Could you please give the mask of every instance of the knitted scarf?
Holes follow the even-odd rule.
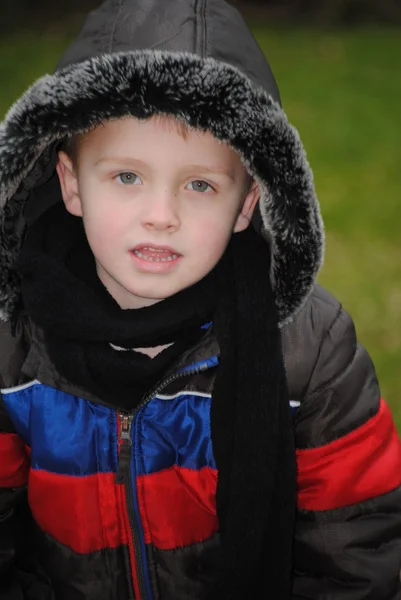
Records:
[[[233,236],[224,255],[214,270],[198,283],[150,307],[122,311],[97,280],[81,220],[68,214],[62,206],[56,206],[39,218],[28,230],[19,261],[24,306],[31,319],[44,330],[48,354],[60,373],[72,382],[82,386],[106,403],[123,408],[134,408],[155,383],[164,375],[181,353],[205,333],[201,327],[211,320],[220,349],[220,360],[213,392],[211,414],[211,432],[215,461],[219,472],[216,499],[221,545],[221,576],[211,596],[220,600],[267,599],[286,600],[290,599],[292,547],[296,492],[296,477],[293,433],[274,296],[270,281],[270,251],[268,245],[251,229]],[[129,348],[141,348],[172,344],[153,359],[139,352],[117,352],[109,343]]]

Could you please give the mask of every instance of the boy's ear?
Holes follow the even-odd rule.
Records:
[[[245,230],[249,225],[251,221],[253,213],[258,202],[260,198],[260,191],[259,186],[256,181],[254,181],[242,205],[241,210],[237,218],[234,228],[234,232],[239,232]]]
[[[62,196],[67,211],[76,216],[82,216],[82,206],[79,191],[78,181],[75,172],[73,164],[69,156],[65,152],[61,151],[58,154],[58,161],[56,169],[59,178]]]

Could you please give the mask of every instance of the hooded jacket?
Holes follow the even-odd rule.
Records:
[[[130,114],[143,119],[157,113],[169,113],[233,146],[261,187],[260,220],[254,224],[271,245],[272,259],[271,278],[275,289],[296,439],[298,471],[298,503],[294,550],[293,600],[401,600],[401,447],[390,413],[381,396],[369,354],[358,344],[351,318],[331,295],[314,283],[323,255],[323,230],[311,174],[299,136],[286,119],[270,67],[237,11],[221,0],[108,0],[89,16],[82,31],[61,60],[55,74],[39,79],[11,109],[0,127],[0,479],[0,599],[114,600],[201,600],[206,598],[218,570],[219,535],[214,498],[217,477],[208,422],[213,383],[218,362],[218,347],[211,331],[176,364],[174,377],[164,380],[134,415],[115,411],[59,375],[47,355],[42,332],[28,319],[20,305],[20,279],[15,266],[27,227],[61,197],[55,172],[57,144],[68,134],[81,133],[107,120]],[[127,439],[131,448],[129,479],[118,480],[118,447]],[[196,427],[186,427],[188,413]]]

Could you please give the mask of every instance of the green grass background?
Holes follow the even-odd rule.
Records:
[[[383,394],[390,403],[398,426],[401,432],[401,156],[400,146],[401,128],[399,58],[401,54],[401,31],[376,29],[347,31],[322,31],[299,29],[271,29],[259,25],[253,28],[257,38],[270,61],[280,87],[284,107],[292,123],[299,129],[313,169],[326,227],[327,246],[325,264],[319,278],[321,283],[331,290],[351,313],[355,321],[360,340],[368,349],[375,363]],[[21,36],[0,40],[0,115],[4,114],[8,107],[34,79],[51,70],[68,42],[69,35],[49,34]]]

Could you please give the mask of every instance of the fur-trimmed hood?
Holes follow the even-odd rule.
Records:
[[[156,113],[172,114],[195,127],[207,130],[239,152],[250,173],[258,180],[262,191],[260,207],[263,221],[262,232],[269,240],[273,255],[271,276],[274,284],[281,324],[290,320],[304,303],[312,288],[323,255],[323,230],[311,172],[297,132],[289,123],[280,105],[278,90],[269,66],[257,44],[237,11],[222,0],[106,0],[98,10],[90,14],[80,35],[66,52],[55,73],[41,78],[12,107],[0,127],[0,318],[8,320],[19,300],[20,290],[19,276],[14,267],[26,229],[32,219],[61,197],[55,172],[57,144],[67,135],[84,132],[107,119],[131,115],[144,119]]]

